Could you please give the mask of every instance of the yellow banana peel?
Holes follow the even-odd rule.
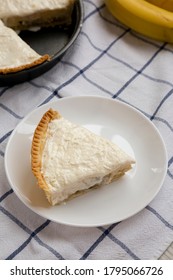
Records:
[[[148,2],[164,9],[169,11],[173,12],[173,0],[145,0]]]
[[[121,22],[132,29],[144,35],[160,41],[168,42],[173,43],[173,12],[167,10],[162,8],[163,7],[163,1],[159,0],[158,1],[152,0],[146,0],[148,1],[142,0],[105,0],[106,5],[111,14]],[[167,0],[167,2],[171,2],[169,4],[173,1],[171,0]],[[159,5],[154,4],[155,2]],[[148,3],[152,1],[153,3]]]

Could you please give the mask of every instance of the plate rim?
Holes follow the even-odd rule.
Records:
[[[55,100],[39,106],[28,113],[18,124],[14,129],[11,134],[8,140],[5,150],[4,158],[5,172],[8,181],[10,185],[14,192],[22,203],[33,212],[41,217],[45,218],[57,223],[76,227],[93,227],[109,225],[110,224],[123,221],[135,215],[145,208],[156,196],[162,187],[163,184],[167,173],[167,170],[168,158],[166,146],[162,136],[160,132],[153,122],[148,119],[140,110],[129,104],[123,101],[118,100],[107,97],[92,95],[88,96],[70,96]],[[119,104],[123,106],[124,106],[138,114],[150,125],[159,138],[160,142],[162,145],[162,147],[165,159],[164,163],[165,167],[162,177],[162,179],[159,183],[159,187],[157,189],[154,193],[149,202],[147,202],[145,206],[138,209],[133,214],[127,215],[124,219],[117,221],[117,220],[106,223],[97,223],[85,224],[87,223],[80,224],[76,224],[69,222],[58,221],[58,220],[51,218],[49,218],[45,215],[39,213],[35,210],[23,200],[22,201],[21,197],[17,191],[8,175],[7,158],[7,153],[12,140],[18,128],[33,114],[40,109],[41,110],[42,108],[51,107],[51,105],[55,104],[55,105],[60,102],[64,102],[64,100],[70,100],[70,99],[74,100],[75,99],[100,99],[108,101],[115,102],[118,106]]]

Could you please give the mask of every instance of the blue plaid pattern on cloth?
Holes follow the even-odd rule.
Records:
[[[75,42],[56,66],[41,76],[31,81],[14,86],[0,88],[0,259],[56,259],[60,260],[67,259],[158,259],[173,239],[173,113],[172,109],[173,99],[173,46],[169,44],[155,41],[137,34],[113,18],[107,10],[103,0],[84,0],[84,19],[82,31]],[[167,175],[162,188],[153,201],[144,209],[134,216],[122,222],[103,227],[89,228],[80,228],[58,224],[45,219],[32,212],[17,197],[6,180],[4,166],[4,158],[5,148],[11,133],[18,123],[30,112],[36,107],[51,101],[68,96],[78,96],[81,95],[94,95],[115,98],[135,107],[147,116],[159,130],[165,142],[168,154],[168,168]]]

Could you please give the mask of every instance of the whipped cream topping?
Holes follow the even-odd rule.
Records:
[[[96,184],[100,184],[105,176],[118,169],[122,165],[127,163],[131,158],[123,152],[118,146],[107,140],[94,134],[85,128],[72,123],[63,118],[57,119],[50,122],[48,128],[46,142],[43,152],[42,159],[42,173],[46,182],[50,189],[52,203],[55,204],[67,198],[76,192],[87,189]]]
[[[32,49],[18,36],[16,32],[11,29],[7,27],[0,21],[0,69],[17,67],[26,64],[31,63],[40,58],[41,56],[38,54]]]

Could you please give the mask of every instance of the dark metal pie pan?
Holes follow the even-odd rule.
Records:
[[[72,22],[71,26],[67,29],[57,27],[51,28],[43,28],[36,32],[32,31],[23,31],[19,34],[22,39],[26,42],[37,52],[41,55],[48,54],[51,56],[51,60],[43,63],[39,65],[26,70],[24,70],[14,73],[4,74],[0,74],[0,86],[9,86],[24,82],[30,80],[39,76],[47,71],[53,67],[57,63],[58,63],[61,58],[70,47],[73,43],[79,34],[82,26],[83,20],[83,4],[82,0],[77,0],[75,4],[72,16]]]

